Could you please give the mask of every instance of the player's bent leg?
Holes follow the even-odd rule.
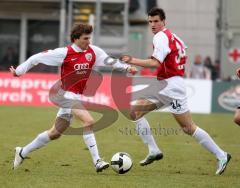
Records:
[[[15,150],[15,156],[13,164],[13,169],[17,169],[22,163],[25,158],[27,157],[28,153],[29,153],[35,150],[40,148],[46,144],[50,141],[50,139],[46,130],[45,132],[41,133],[31,142],[27,145],[22,148],[23,147],[16,147]]]
[[[234,118],[234,122],[238,125],[240,125],[240,111],[239,107],[238,107],[235,113]]]
[[[191,135],[206,149],[215,155],[218,160],[218,165],[216,173],[216,175],[221,175],[225,170],[229,161],[230,161],[231,157],[231,155],[223,151],[214,141],[207,132],[197,126],[192,120],[190,112],[186,112],[182,114],[173,114],[176,120],[182,128],[185,133],[189,135]]]
[[[60,138],[60,137],[64,132],[70,125],[70,119],[68,119],[61,117],[57,117],[55,121],[55,123],[52,128],[48,130],[48,134],[50,139],[53,140]]]
[[[13,169],[17,169],[19,166],[27,156],[28,154],[29,153],[35,150],[40,148],[46,144],[50,141],[50,139],[46,130],[45,132],[41,133],[31,142],[27,145],[22,148],[20,147],[16,147],[15,150],[15,158],[13,164]]]
[[[135,105],[131,108],[130,116],[135,123],[136,125],[136,129],[137,133],[141,138],[144,143],[148,146],[149,152],[147,156],[141,162],[140,160],[140,165],[143,166],[150,164],[155,161],[162,159],[163,157],[162,151],[160,150],[155,141],[153,135],[152,137],[151,129],[148,122],[145,117],[142,117],[146,114],[156,109],[157,108],[156,104],[155,104],[148,100],[144,99],[141,99],[137,100]]]
[[[91,132],[92,130],[92,126],[94,125],[95,121],[91,115],[87,110],[83,109],[72,109],[73,114],[76,118],[77,119],[81,121],[83,126],[84,131],[85,133],[89,131]]]
[[[93,162],[95,166],[96,172],[101,172],[109,167],[109,163],[100,158],[98,149],[96,141],[95,136],[92,130],[92,127],[95,122],[93,118],[90,113],[86,110],[80,109],[72,109],[73,113],[76,117],[78,119],[83,122],[83,130],[84,128],[83,137],[84,141],[89,150],[92,157]]]
[[[13,169],[17,169],[22,163],[29,153],[37,149],[39,149],[48,143],[50,141],[59,138],[63,132],[67,129],[70,124],[70,120],[67,120],[63,118],[57,116],[54,126],[49,130],[39,134],[32,142],[22,148],[20,147],[16,147],[15,150],[15,158],[13,164]]]
[[[156,104],[155,104],[150,101],[146,99],[138,99],[135,104],[131,106],[130,115],[130,116],[133,121],[135,121],[139,119],[148,113],[156,109],[157,108]]]
[[[193,135],[193,134],[195,131],[197,127],[195,123],[193,121],[191,115],[189,111],[186,112],[181,114],[173,114],[173,115],[175,119],[181,127],[184,133],[188,134],[189,135]]]

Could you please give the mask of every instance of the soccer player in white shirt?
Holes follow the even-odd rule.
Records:
[[[144,117],[145,114],[153,110],[164,107],[169,107],[169,109],[178,123],[186,134],[190,135],[194,138],[206,149],[215,155],[218,160],[218,166],[216,171],[216,175],[219,175],[223,173],[231,157],[231,155],[222,150],[209,135],[208,133],[196,125],[193,121],[187,105],[186,87],[183,79],[184,73],[184,65],[186,61],[186,56],[185,45],[182,40],[165,27],[165,13],[163,9],[157,8],[152,8],[148,14],[148,19],[149,25],[154,35],[153,40],[153,44],[154,50],[151,58],[143,60],[123,55],[122,60],[130,64],[139,66],[156,68],[158,73],[157,76],[157,80],[153,88],[160,88],[156,93],[146,90],[142,97],[137,100],[136,104],[132,107],[131,114],[131,118],[135,121],[137,130],[141,130],[139,132],[143,142],[147,144],[149,149],[149,155],[139,164],[143,166],[147,165],[155,161],[163,158],[163,154],[156,144],[151,132],[148,121]]]
[[[87,24],[79,24],[72,29],[71,36],[72,45],[65,47],[55,49],[36,54],[32,56],[16,68],[10,67],[11,73],[15,76],[20,76],[26,73],[30,69],[40,63],[51,66],[57,66],[61,67],[61,89],[59,90],[60,100],[65,100],[65,96],[76,98],[80,98],[83,93],[88,78],[93,67],[94,66],[105,66],[104,61],[109,56],[100,48],[90,44],[90,39],[92,31],[92,26]],[[109,167],[109,163],[105,162],[100,158],[94,134],[90,126],[94,124],[94,119],[86,109],[80,109],[70,108],[71,104],[68,108],[60,106],[55,122],[52,128],[39,134],[33,141],[23,147],[16,147],[15,157],[13,166],[15,170],[20,165],[30,152],[31,152],[42,147],[52,140],[58,139],[70,125],[71,118],[73,114],[83,122],[83,126],[85,130],[83,134],[83,138],[90,152],[97,172],[100,172]],[[129,72],[134,74],[137,71],[135,67],[130,66],[117,60],[112,66],[114,68]],[[79,83],[72,83],[68,76],[70,74],[81,79]],[[80,74],[83,77],[79,77]],[[68,101],[67,97],[65,101]]]

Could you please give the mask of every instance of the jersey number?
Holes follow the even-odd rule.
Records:
[[[179,42],[178,40],[174,40],[176,41],[176,47],[178,51],[178,54],[175,58],[176,63],[179,64],[182,58],[184,58],[186,55],[186,51],[185,50]]]

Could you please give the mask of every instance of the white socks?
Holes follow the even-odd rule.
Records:
[[[50,140],[49,135],[48,137],[48,132],[46,131],[44,132],[39,134],[32,142],[25,146],[24,146],[21,154],[23,158],[24,157],[25,158],[28,154],[28,153],[32,152],[32,151],[40,148],[47,144]]]
[[[39,134],[32,142],[25,146],[24,146],[21,154],[24,158],[31,152],[42,147],[47,144],[50,140],[49,136],[47,131],[44,132]],[[84,141],[88,148],[91,154],[93,160],[94,166],[99,158],[100,159],[96,142],[95,137],[93,133],[88,133],[90,134],[84,134],[83,137]]]
[[[216,156],[219,160],[222,159],[226,158],[226,154],[214,141],[209,135],[209,134],[202,129],[198,127],[197,128],[193,134],[192,136],[205,148]],[[147,120],[143,117],[141,118],[135,122],[136,124],[136,128],[137,132],[140,136],[144,143],[147,144],[149,151],[149,153],[154,153],[161,152],[161,151],[158,147],[151,133],[151,130]]]
[[[143,117],[141,118],[136,121],[135,120],[136,126],[136,130],[139,135],[145,144],[147,144],[149,150],[149,154],[153,154],[161,152],[161,151],[158,147],[155,141],[153,136],[152,135],[150,127],[148,121]]]
[[[192,136],[205,148],[216,156],[219,160],[222,159],[226,158],[226,154],[225,153],[213,140],[209,135],[209,134],[202,129],[198,127],[197,128],[193,134]]]
[[[84,141],[88,148],[92,157],[94,165],[95,165],[98,159],[100,159],[97,146],[95,138],[94,133],[89,133],[87,134],[83,134],[83,137]]]

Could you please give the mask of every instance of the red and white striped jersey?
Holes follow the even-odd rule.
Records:
[[[153,46],[154,50],[152,56],[154,58],[158,60],[159,62],[159,66],[157,69],[157,78],[160,80],[169,78],[175,76],[184,76],[185,71],[184,66],[186,62],[186,50],[185,52],[186,47],[182,40],[174,34],[168,29],[165,28],[164,30],[159,32],[154,36],[153,41]]]
[[[19,76],[26,73],[30,69],[34,66],[40,63],[47,65],[53,66],[57,66],[61,67],[61,72],[62,90],[69,91],[78,94],[82,94],[92,70],[93,66],[108,66],[104,62],[109,56],[102,49],[98,47],[93,45],[89,45],[88,49],[83,51],[75,44],[71,44],[73,45],[61,48],[57,48],[53,50],[50,50],[39,53],[32,56],[26,61],[17,67],[16,72]],[[112,67],[117,69],[126,70],[129,65],[117,61]]]
[[[62,89],[66,91],[70,91],[74,93],[78,93],[82,94],[85,88],[86,84],[91,72],[92,68],[96,61],[96,55],[91,47],[90,47],[86,50],[82,52],[75,52],[71,46],[68,46],[67,49],[68,49],[67,54],[61,66],[61,75]]]

